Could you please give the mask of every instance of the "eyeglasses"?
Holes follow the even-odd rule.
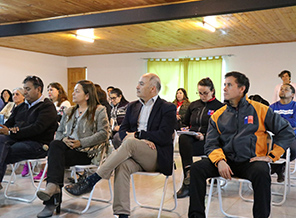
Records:
[[[109,99],[114,100],[118,97],[112,97]]]
[[[201,96],[206,96],[211,92],[202,92],[204,93],[200,92],[197,92],[195,93]]]

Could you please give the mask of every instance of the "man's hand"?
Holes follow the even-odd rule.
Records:
[[[220,160],[218,163],[218,171],[221,177],[223,177],[223,178],[231,180],[231,175],[233,175],[233,173],[230,167],[225,161],[226,160]]]
[[[8,135],[9,129],[9,128],[4,125],[1,125],[0,123],[0,127],[3,127],[1,128],[0,129],[0,134],[7,135]]]
[[[262,156],[260,157],[254,157],[250,159],[250,162],[259,161],[264,161],[270,163],[272,162],[272,159],[270,157],[266,156]]]
[[[144,142],[153,150],[157,149],[156,148],[155,144],[152,142],[148,140],[144,139],[140,140]]]

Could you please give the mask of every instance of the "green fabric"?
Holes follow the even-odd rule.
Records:
[[[159,95],[163,98],[172,102],[175,98],[175,93],[178,88],[184,88],[187,92],[190,102],[200,98],[196,93],[197,91],[197,84],[202,78],[209,77],[213,81],[215,88],[216,93],[216,97],[221,101],[221,89],[222,67],[222,57],[216,58],[205,58],[205,60],[198,59],[192,58],[187,58],[174,60],[164,59],[159,60],[155,59],[149,59],[147,62],[147,72],[156,74],[160,77],[162,85],[161,93],[160,91]]]

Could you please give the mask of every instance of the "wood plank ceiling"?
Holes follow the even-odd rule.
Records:
[[[296,42],[296,6],[248,12],[229,14],[225,14],[216,16],[216,32],[211,32],[196,25],[196,22],[201,21],[201,17],[127,25],[95,28],[94,33],[97,38],[94,43],[90,43],[77,40],[73,35],[77,32],[73,30],[66,31],[27,35],[4,37],[0,37],[0,46],[69,57],[71,56],[124,53],[189,50],[213,48],[232,46],[287,42]],[[30,0],[7,0],[0,2],[0,25],[7,25],[13,23],[21,23],[34,20],[49,19],[64,16],[69,16],[127,9],[170,4],[184,2],[194,2],[192,1],[168,0],[119,0],[115,1],[107,0]]]

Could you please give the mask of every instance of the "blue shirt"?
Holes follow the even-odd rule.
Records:
[[[285,104],[281,104],[280,101],[278,101],[271,105],[270,104],[270,108],[276,113],[280,114],[281,116],[282,117],[288,121],[293,128],[296,135],[296,129],[294,129],[296,126],[296,102],[294,101],[289,102],[291,103]]]

